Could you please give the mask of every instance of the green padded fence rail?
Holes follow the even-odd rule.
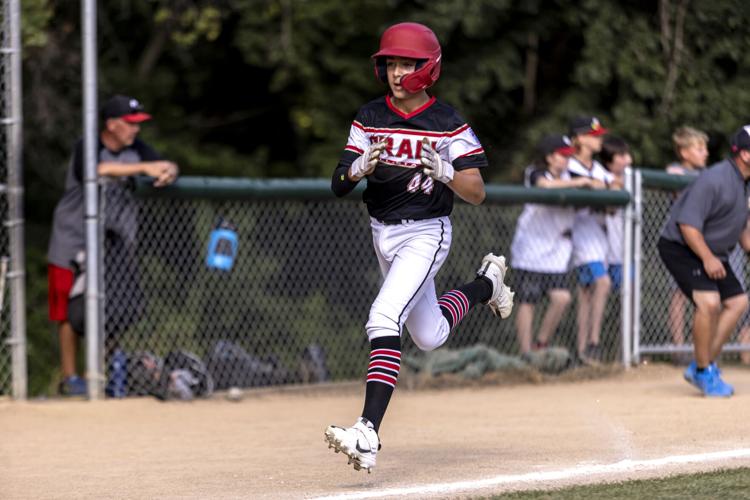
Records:
[[[172,185],[162,188],[153,188],[150,178],[142,177],[136,180],[136,195],[143,197],[160,197],[186,199],[242,200],[283,199],[325,200],[334,198],[328,179],[264,179],[197,177],[184,176]],[[619,206],[626,205],[630,199],[628,192],[617,190],[557,189],[528,188],[516,185],[488,184],[486,188],[486,202],[494,204],[511,205],[526,203],[538,203],[552,205],[583,206]],[[360,183],[351,195],[359,196],[364,189],[365,183]]]
[[[664,170],[660,170],[644,168],[640,168],[640,170],[644,188],[658,189],[672,191],[677,191],[682,189],[689,185],[696,177],[691,176],[667,174]]]

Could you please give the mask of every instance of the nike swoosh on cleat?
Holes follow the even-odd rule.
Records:
[[[355,446],[355,449],[361,453],[370,453],[373,451],[370,449],[363,449],[360,447],[358,441]]]

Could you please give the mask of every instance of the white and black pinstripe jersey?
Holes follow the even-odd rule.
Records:
[[[362,197],[371,216],[382,221],[396,221],[402,219],[412,219],[419,220],[450,215],[453,204],[453,192],[441,182],[435,182],[423,172],[420,160],[423,138],[427,138],[438,152],[443,160],[451,163],[456,171],[486,167],[487,161],[482,146],[470,127],[452,107],[432,97],[426,104],[409,114],[403,113],[391,103],[389,95],[377,99],[361,107],[351,126],[348,140],[333,178],[333,189],[338,194],[352,189],[354,185],[344,180],[346,172],[356,158],[363,154],[369,144],[387,140],[387,145],[374,172],[367,177],[367,187]]]

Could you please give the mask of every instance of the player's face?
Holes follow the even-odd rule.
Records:
[[[680,154],[682,158],[682,162],[687,166],[695,168],[700,168],[705,167],[708,156],[708,152],[706,143],[702,141],[695,141],[690,146],[680,149]]]
[[[401,84],[401,79],[405,76],[415,71],[417,60],[399,57],[389,57],[386,61],[387,76],[389,85],[393,96],[399,99],[407,99],[411,94],[404,90]]]
[[[628,152],[617,154],[613,155],[612,162],[608,166],[609,171],[616,175],[622,175],[626,167],[629,167],[632,163],[632,155]]]
[[[547,156],[547,160],[548,168],[551,173],[557,177],[567,168],[568,161],[568,157],[561,154],[556,151]]]
[[[116,141],[121,147],[128,147],[133,144],[140,130],[139,124],[135,123],[129,123],[121,118],[109,119],[106,127]]]
[[[579,142],[583,147],[587,148],[590,152],[594,153],[598,153],[601,149],[603,141],[603,136],[598,136],[587,134],[585,134],[578,137]]]

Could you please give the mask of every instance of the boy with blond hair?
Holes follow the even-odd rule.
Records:
[[[708,137],[705,132],[689,126],[682,126],[675,130],[672,136],[674,150],[678,161],[666,167],[667,174],[697,176],[705,169],[708,156]],[[688,300],[672,280],[671,287],[671,297],[668,310],[669,327],[674,345],[680,346],[684,345],[685,313]],[[674,363],[683,365],[689,363],[690,355],[686,353],[678,353],[673,356]]]

